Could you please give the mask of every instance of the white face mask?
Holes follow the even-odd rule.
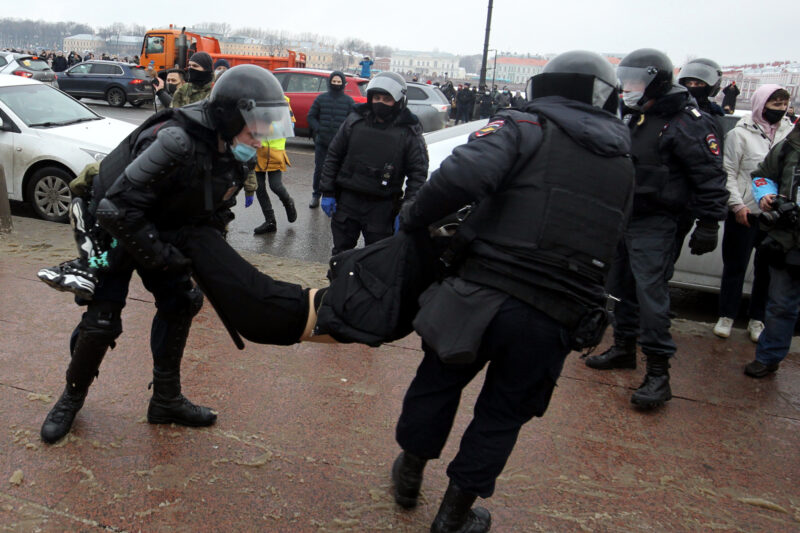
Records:
[[[644,96],[644,91],[632,91],[628,92],[622,92],[622,99],[626,107],[635,110],[642,110],[638,104],[638,103]]]

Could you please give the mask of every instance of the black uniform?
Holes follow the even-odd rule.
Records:
[[[79,408],[107,350],[122,332],[121,311],[125,305],[131,276],[136,270],[146,288],[154,295],[156,311],[152,326],[150,343],[153,357],[153,395],[148,412],[148,420],[153,423],[173,422],[193,426],[210,425],[217,416],[207,408],[193,405],[181,395],[180,365],[192,318],[202,308],[203,296],[190,280],[188,269],[189,261],[162,237],[184,226],[210,226],[221,232],[233,217],[230,209],[246,175],[246,168],[228,152],[219,153],[217,134],[211,126],[202,102],[178,110],[167,110],[151,118],[105,158],[94,181],[90,206],[101,226],[100,236],[114,251],[110,269],[99,271],[95,292],[72,337],[70,345],[71,359],[67,372],[67,397],[79,400],[78,405],[65,404],[74,414]],[[41,434],[48,443],[59,438],[64,429],[56,411],[50,411]]]
[[[418,118],[405,107],[392,121],[380,122],[376,120],[369,104],[361,104],[354,108],[330,144],[320,180],[320,189],[324,197],[336,196],[336,210],[332,217],[331,224],[334,245],[332,255],[356,247],[359,235],[363,233],[365,245],[392,235],[394,219],[398,213],[402,201],[411,200],[427,178],[428,162],[427,150]]]
[[[574,333],[590,310],[605,307],[604,283],[633,191],[633,167],[629,157],[629,138],[624,124],[612,114],[587,104],[557,96],[546,96],[527,105],[523,111],[506,111],[494,116],[486,127],[471,135],[469,143],[457,148],[401,213],[401,227],[407,231],[423,228],[463,205],[479,202],[461,230],[475,232],[457,274],[422,295],[422,309],[415,322],[423,339],[424,359],[405,397],[395,437],[405,452],[423,460],[439,457],[453,423],[462,389],[488,364],[485,383],[476,404],[473,419],[462,438],[459,452],[447,469],[448,476],[463,492],[490,497],[522,426],[534,416],[543,416],[569,350],[574,346]],[[440,339],[475,340],[471,358],[468,346],[453,357],[463,364],[445,364],[447,343]]]
[[[725,186],[726,175],[723,169],[720,144],[713,119],[698,110],[687,90],[675,85],[670,92],[656,100],[655,104],[644,113],[629,114],[623,117],[630,127],[636,173],[636,188],[633,211],[609,281],[609,291],[622,300],[616,307],[614,336],[618,343],[630,345],[638,337],[644,354],[666,357],[674,355],[676,348],[670,334],[668,281],[672,277],[678,220],[687,207],[700,223],[708,222],[715,225],[726,217],[728,192]]]

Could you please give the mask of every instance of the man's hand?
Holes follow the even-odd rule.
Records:
[[[762,211],[770,211],[772,208],[772,204],[776,196],[775,194],[768,194],[763,196],[759,202],[759,206]]]
[[[163,80],[158,76],[154,76],[154,85],[156,92],[163,89],[165,85]]]
[[[399,215],[397,215],[394,220],[394,233],[397,234],[400,228],[400,222]]]
[[[748,218],[750,211],[747,207],[744,207],[735,213],[735,218],[737,223],[750,228],[750,224]]]
[[[162,253],[162,259],[164,264],[163,269],[164,271],[173,272],[183,272],[188,271],[191,265],[191,260],[182,254],[179,249],[169,243],[165,243]]]
[[[253,203],[254,199],[254,195],[250,194],[250,195],[245,194],[245,208],[246,208],[250,207]]]
[[[332,216],[336,211],[336,200],[334,197],[324,196],[323,197],[320,204],[322,209],[328,217],[332,217]]]
[[[690,238],[689,245],[692,255],[701,255],[712,251],[717,247],[718,233],[718,221],[706,221],[698,220],[696,227]]]

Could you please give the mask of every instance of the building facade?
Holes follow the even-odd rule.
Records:
[[[83,34],[77,34],[64,39],[63,44],[63,50],[68,51],[75,51],[82,55],[87,51],[100,53],[106,50],[106,41],[97,35]]]
[[[401,51],[394,51],[390,63],[390,70],[405,76],[417,76],[421,79],[459,78],[464,76],[464,72],[459,66],[459,57],[452,54],[439,52]]]
[[[768,64],[754,64],[729,67],[724,67],[721,85],[723,89],[734,80],[741,91],[737,101],[737,109],[749,109],[752,95],[763,84],[776,84],[785,88],[791,94],[791,101],[795,106],[800,105],[800,63],[794,62],[775,62]],[[721,91],[717,98],[721,103],[722,95]]]

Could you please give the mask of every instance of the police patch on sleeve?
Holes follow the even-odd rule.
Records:
[[[708,135],[707,135],[705,139],[708,147],[711,153],[716,156],[720,156],[720,146],[716,137],[713,133]]]
[[[477,138],[485,136],[493,133],[497,131],[504,126],[504,120],[496,120],[489,123],[481,129],[474,132],[474,136]]]

